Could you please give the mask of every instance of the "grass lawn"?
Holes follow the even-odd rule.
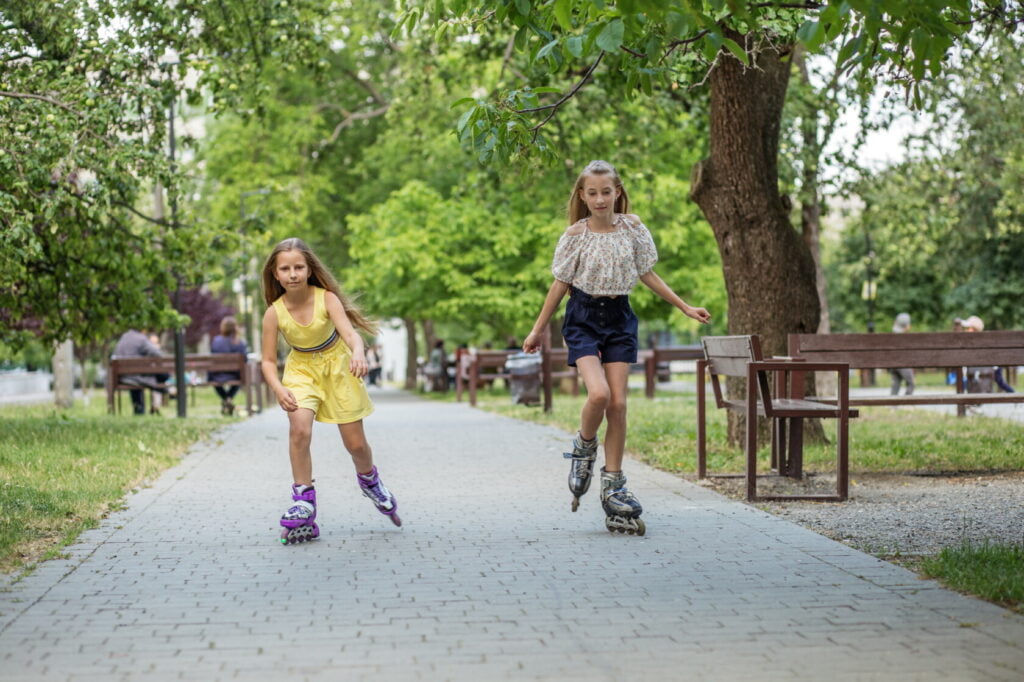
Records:
[[[30,569],[37,561],[58,555],[62,547],[72,543],[83,530],[96,527],[101,518],[122,506],[126,495],[177,462],[186,449],[218,428],[238,419],[219,416],[220,402],[212,388],[196,390],[197,405],[189,407],[189,418],[177,420],[175,403],[165,405],[160,416],[134,417],[125,395],[126,415],[107,416],[104,392],[93,390],[89,407],[78,400],[75,407],[62,412],[51,405],[0,407],[0,571],[7,573]]]
[[[920,569],[926,576],[934,578],[957,590],[978,596],[988,601],[999,604],[1019,612],[1024,612],[1024,544],[1011,546],[983,544],[977,545],[965,544],[959,547],[943,549],[937,556],[926,559],[920,564]]]

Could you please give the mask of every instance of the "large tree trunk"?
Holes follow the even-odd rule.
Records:
[[[791,224],[778,187],[777,160],[781,117],[790,71],[789,56],[769,46],[751,57],[757,63],[752,69],[723,52],[711,73],[710,156],[695,167],[690,192],[712,227],[722,259],[728,299],[729,332],[733,334],[759,334],[763,350],[767,356],[785,354],[787,333],[814,333],[818,327],[819,307],[813,259],[806,245]],[[729,436],[732,443],[741,443],[743,424],[730,413]],[[740,43],[745,37],[732,35]]]

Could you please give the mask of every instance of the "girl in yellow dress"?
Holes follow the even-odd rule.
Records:
[[[291,238],[278,243],[268,258],[262,272],[263,293],[268,308],[263,320],[262,369],[264,377],[289,417],[289,451],[293,476],[292,497],[294,503],[281,518],[281,543],[288,544],[315,539],[320,535],[316,520],[316,492],[313,485],[310,445],[313,420],[337,424],[345,448],[351,455],[361,490],[396,525],[401,525],[395,498],[382,483],[363,429],[363,418],[372,413],[373,408],[362,379],[368,372],[363,342],[356,328],[373,335],[377,328],[340,290],[335,280],[308,246],[301,239]],[[287,358],[282,379],[278,380],[276,350],[279,331],[292,349]]]

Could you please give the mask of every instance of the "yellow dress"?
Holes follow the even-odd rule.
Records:
[[[340,336],[328,314],[325,303],[326,289],[314,286],[314,312],[312,321],[307,325],[298,324],[288,311],[282,296],[273,303],[277,316],[279,329],[292,349],[286,360],[282,382],[295,396],[299,407],[313,410],[317,421],[328,423],[343,424],[359,421],[373,412],[373,406],[362,380],[350,372],[351,350]]]

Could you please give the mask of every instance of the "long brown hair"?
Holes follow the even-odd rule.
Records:
[[[361,329],[371,335],[376,334],[378,329],[376,322],[367,317],[353,299],[342,293],[337,282],[320,260],[305,242],[298,238],[288,238],[278,243],[268,257],[262,271],[262,281],[265,303],[269,307],[281,296],[285,293],[284,287],[279,283],[274,275],[277,255],[282,252],[296,250],[303,255],[310,274],[307,284],[320,287],[335,294],[341,302],[347,316],[354,327]]]
[[[608,162],[601,160],[594,160],[587,164],[576,180],[568,201],[567,211],[568,223],[571,225],[584,218],[589,217],[591,213],[581,195],[585,178],[592,175],[609,175],[619,193],[614,206],[614,211],[621,214],[629,213],[629,199],[620,177],[614,167]]]

